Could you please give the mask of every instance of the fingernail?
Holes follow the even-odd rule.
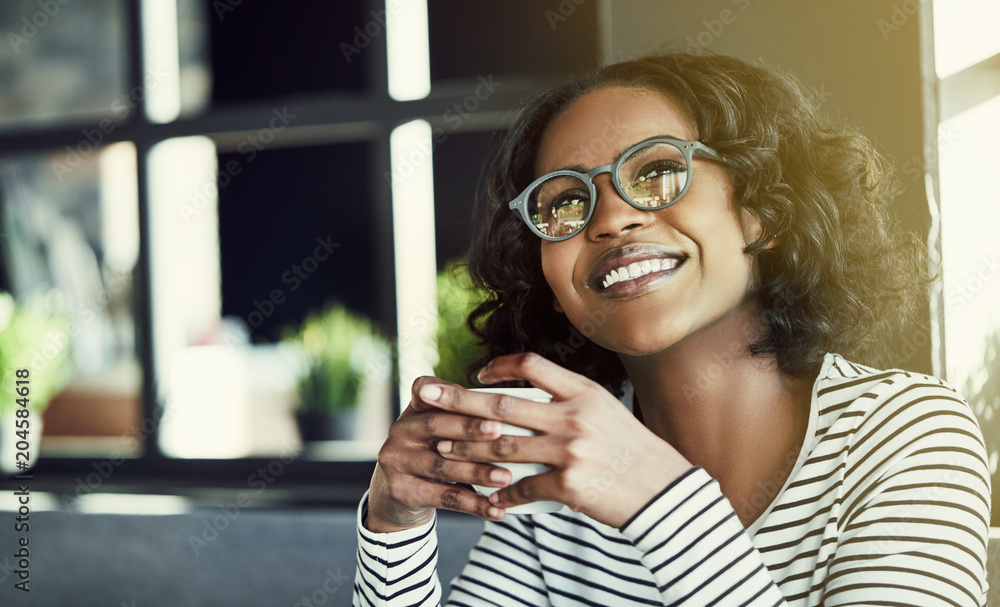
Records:
[[[500,492],[495,492],[489,496],[489,501],[494,504],[498,504],[499,502],[499,498],[498,493]]]
[[[478,372],[477,377],[481,383],[484,383],[484,378],[489,375],[489,370],[492,364],[492,361],[484,367]]]
[[[503,482],[506,478],[506,471],[499,469],[495,469],[490,473],[490,477],[493,482]]]
[[[444,391],[440,386],[431,384],[421,388],[420,393],[421,398],[427,401],[439,401]]]
[[[481,424],[481,429],[484,434],[499,434],[502,430],[502,423],[498,421],[486,421]]]
[[[453,445],[451,440],[443,440],[438,443],[437,448],[440,453],[450,453]]]
[[[499,508],[495,507],[490,507],[488,510],[488,514],[491,518],[495,518],[500,519],[503,515],[503,510]]]

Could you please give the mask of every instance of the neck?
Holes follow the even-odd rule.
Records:
[[[622,361],[632,382],[645,425],[675,448],[693,464],[701,466],[722,484],[724,492],[739,494],[778,468],[791,468],[799,452],[807,426],[813,379],[792,377],[778,369],[775,358],[754,357],[746,350],[759,329],[750,312],[742,316],[727,317],[665,350],[652,355],[638,357],[622,355]]]

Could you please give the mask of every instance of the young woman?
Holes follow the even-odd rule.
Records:
[[[450,605],[984,605],[990,490],[985,447],[976,419],[960,395],[939,379],[904,371],[882,371],[847,360],[876,361],[896,325],[906,320],[926,283],[920,245],[891,231],[884,211],[894,191],[886,164],[862,135],[824,119],[818,104],[794,78],[725,56],[672,54],[608,66],[596,74],[545,93],[522,112],[494,158],[484,192],[489,224],[471,252],[470,270],[494,296],[469,317],[489,349],[480,382],[525,381],[554,395],[551,405],[469,390],[428,377],[414,382],[412,402],[391,428],[360,509],[355,604],[437,605],[442,597],[436,570],[435,508],[464,511],[486,519],[486,529],[462,575],[453,581]],[[490,462],[544,462],[549,471],[511,484],[509,473]],[[558,501],[569,508],[550,514],[508,515],[504,509],[537,500]],[[500,437],[500,421],[536,430],[536,437]],[[466,484],[502,487],[488,500]]]

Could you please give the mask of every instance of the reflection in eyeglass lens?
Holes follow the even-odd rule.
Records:
[[[580,229],[589,213],[590,197],[589,186],[579,178],[568,176],[558,176],[541,183],[529,196],[528,205],[529,215],[535,227],[542,233],[551,237],[563,237],[574,233]]]
[[[625,193],[635,204],[645,207],[658,207],[669,203],[676,199],[683,190],[687,182],[688,172],[683,153],[675,146],[664,143],[658,143],[636,150],[619,168],[619,181]]]

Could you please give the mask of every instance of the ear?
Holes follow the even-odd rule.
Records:
[[[556,312],[560,314],[565,314],[565,312],[563,308],[558,300],[554,295],[553,298],[553,307]]]
[[[759,238],[763,232],[763,228],[759,221],[749,210],[744,208],[741,212],[742,227],[746,244],[754,242]],[[771,249],[780,244],[782,239],[779,236],[775,236],[766,243],[763,248],[765,250]]]
[[[763,232],[763,228],[758,219],[745,207],[740,210],[740,217],[742,229],[744,236],[745,244],[755,242]],[[772,246],[769,242],[768,246]]]

